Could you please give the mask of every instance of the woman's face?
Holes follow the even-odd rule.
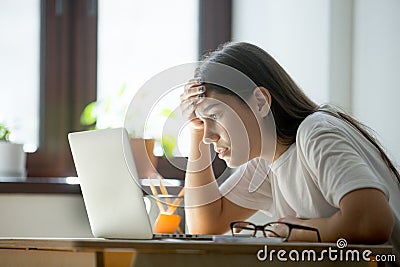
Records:
[[[226,161],[227,165],[232,168],[237,167],[256,157],[260,157],[261,147],[261,140],[260,127],[257,122],[256,117],[252,111],[243,101],[232,95],[216,93],[208,94],[203,101],[199,103],[195,111],[196,115],[204,124],[204,130],[203,143],[212,144],[219,157]]]

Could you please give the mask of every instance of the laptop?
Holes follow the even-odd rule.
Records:
[[[69,133],[68,138],[84,201],[93,237],[116,239],[139,239],[172,238],[195,239],[212,240],[212,236],[206,235],[174,234],[154,234],[145,205],[143,192],[139,184],[138,174],[131,149],[127,132],[124,128],[117,128]]]

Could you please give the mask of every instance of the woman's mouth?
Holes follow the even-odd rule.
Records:
[[[220,159],[224,158],[228,151],[228,149],[226,148],[218,148],[220,149],[216,149],[217,154],[218,152],[218,156]]]

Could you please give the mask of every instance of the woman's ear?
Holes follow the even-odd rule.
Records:
[[[271,96],[269,92],[266,88],[262,87],[256,87],[253,92],[258,108],[258,110],[260,113],[261,117],[265,117],[267,116],[270,109],[271,101],[272,101]]]

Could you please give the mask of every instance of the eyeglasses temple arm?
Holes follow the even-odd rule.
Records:
[[[310,227],[301,225],[290,224],[292,228],[306,230],[315,231],[317,234],[318,242],[321,242],[321,239],[320,234],[317,228]]]

